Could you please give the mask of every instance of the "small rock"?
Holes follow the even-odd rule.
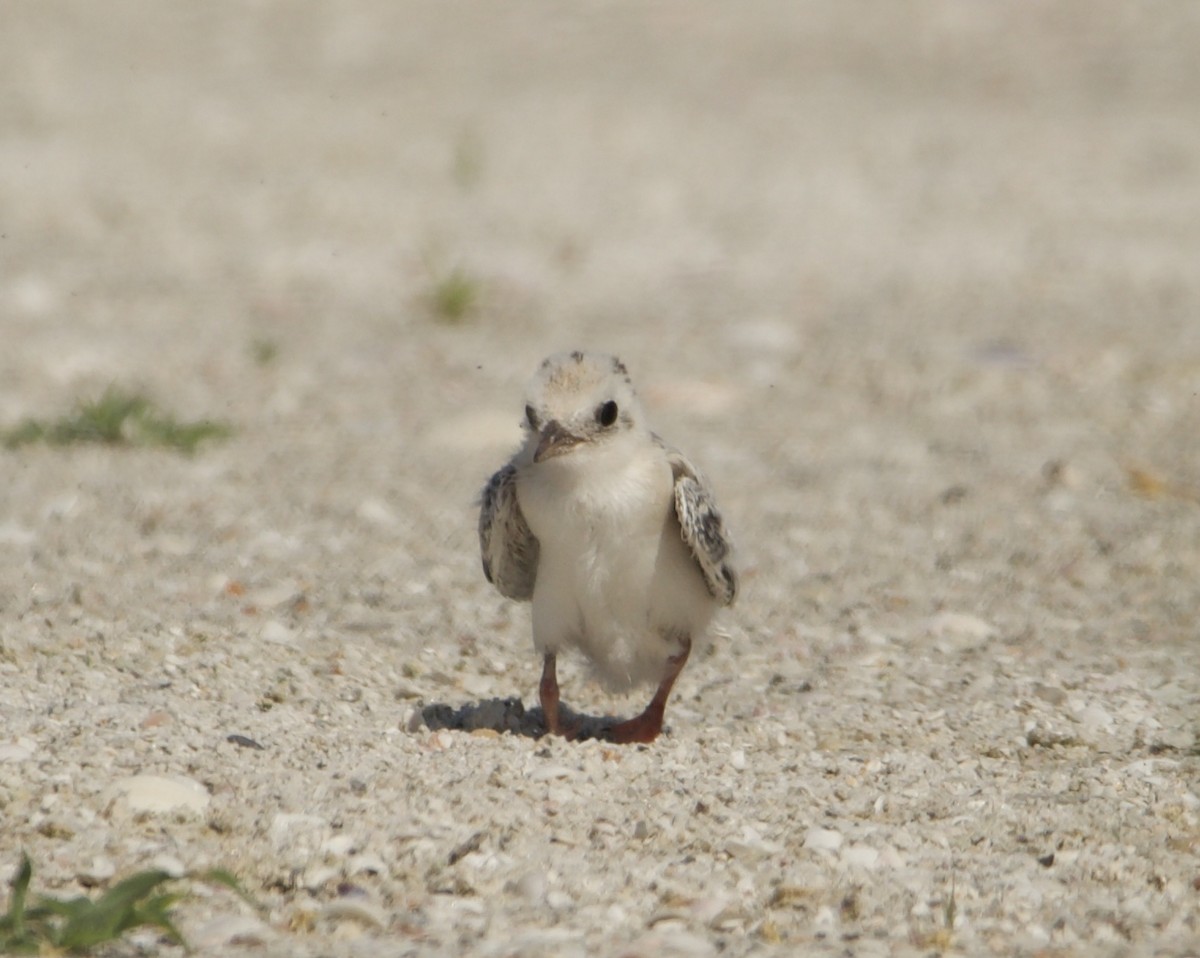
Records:
[[[116,871],[114,863],[107,858],[98,856],[93,858],[89,866],[77,872],[76,878],[84,887],[93,887],[103,884],[113,877]]]
[[[840,857],[845,864],[869,869],[875,868],[879,862],[880,855],[876,849],[868,846],[853,846],[843,850]]]
[[[537,766],[528,773],[528,778],[533,781],[546,781],[555,779],[575,777],[578,773],[573,769],[561,765],[546,764]]]
[[[353,836],[346,834],[339,834],[327,840],[322,846],[321,850],[323,854],[333,857],[344,857],[355,851],[356,841]]]
[[[402,679],[397,682],[393,695],[398,699],[420,699],[424,693],[418,686],[407,680]]]
[[[1063,704],[1067,698],[1067,693],[1061,687],[1045,685],[1039,682],[1034,685],[1034,694],[1039,698],[1047,702],[1052,705],[1059,706]]]
[[[202,784],[192,779],[180,776],[137,775],[121,779],[112,786],[117,797],[123,797],[131,810],[136,812],[159,813],[171,811],[184,811],[201,814],[210,803],[210,795]]]
[[[333,866],[321,863],[315,863],[304,870],[299,881],[300,886],[307,891],[315,894],[323,891],[328,884],[340,877],[340,869]]]
[[[814,827],[805,832],[804,847],[812,850],[833,852],[838,850],[844,842],[844,836],[836,830]]]
[[[172,855],[166,854],[162,854],[155,857],[150,864],[153,869],[164,872],[172,878],[177,879],[182,878],[187,872],[186,867],[182,861]]]
[[[285,607],[294,607],[299,599],[303,598],[302,593],[298,593],[295,587],[286,583],[276,583],[256,588],[246,595],[250,604],[259,609],[277,609]]]
[[[816,913],[813,920],[813,924],[818,934],[829,934],[835,931],[838,925],[838,918],[836,912],[829,905],[824,905],[817,909]]]
[[[546,903],[552,909],[558,911],[564,911],[575,908],[575,903],[569,894],[559,889],[549,890],[546,896]]]
[[[279,620],[271,619],[264,623],[260,632],[260,637],[263,641],[283,645],[295,645],[295,632]]]
[[[671,927],[659,927],[633,942],[620,953],[627,958],[685,958],[709,958],[718,954],[716,946],[706,938],[685,930]]]
[[[351,857],[347,870],[347,874],[354,875],[364,874],[371,875],[388,875],[388,869],[386,863],[377,855],[370,853],[362,853]]]
[[[228,914],[213,918],[197,928],[188,932],[187,939],[190,945],[200,950],[217,949],[223,946],[240,945],[261,946],[269,943],[276,937],[276,933],[262,920],[252,915]]]
[[[446,731],[437,731],[430,735],[427,741],[427,745],[431,750],[440,751],[448,749],[453,746],[455,740],[453,735]]]
[[[734,857],[746,860],[755,860],[778,854],[783,851],[783,846],[767,839],[752,826],[747,825],[742,827],[742,833],[740,839],[732,839],[725,843],[725,850]]]
[[[526,873],[510,885],[509,890],[518,895],[530,904],[535,905],[541,904],[545,899],[547,892],[546,880],[544,874],[536,871]]]
[[[746,755],[744,749],[738,748],[732,751],[730,757],[730,765],[736,770],[741,771],[746,768]]]
[[[320,919],[334,922],[353,921],[369,928],[382,929],[387,926],[387,919],[382,910],[370,902],[359,897],[353,896],[333,900],[321,908]]]
[[[750,917],[749,913],[739,904],[727,901],[720,897],[703,897],[692,903],[689,910],[693,916],[707,926],[716,930],[728,931],[746,923]]]
[[[317,816],[297,813],[279,813],[273,818],[268,831],[268,835],[277,854],[287,856],[293,860],[293,864],[307,864],[309,858],[317,853],[328,839],[330,830],[325,820]]]
[[[1161,731],[1150,744],[1151,753],[1166,751],[1187,751],[1197,746],[1197,733],[1187,728],[1169,728]]]
[[[1114,718],[1109,712],[1097,705],[1092,705],[1084,708],[1078,713],[1077,718],[1081,725],[1086,729],[1093,732],[1108,732],[1114,724]]]
[[[927,630],[934,638],[957,637],[983,640],[999,634],[997,628],[989,622],[972,615],[945,610],[935,614],[928,620]]]
[[[391,527],[397,525],[397,518],[395,512],[383,501],[373,498],[369,498],[362,501],[357,508],[356,513],[358,518],[370,524],[383,528]]]
[[[324,819],[318,816],[300,813],[279,813],[274,817],[270,826],[270,834],[273,840],[277,841],[294,832],[321,829],[326,825]]]
[[[19,742],[0,745],[0,764],[7,763],[15,763],[24,761],[32,757],[34,753],[33,749]]]

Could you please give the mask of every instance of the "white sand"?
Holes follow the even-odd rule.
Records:
[[[18,4],[0,30],[0,424],[61,412],[112,382],[142,387],[178,415],[228,418],[239,435],[190,459],[160,451],[30,447],[0,455],[0,872],[29,850],[37,889],[70,895],[147,867],[231,869],[269,910],[258,918],[222,889],[180,903],[179,921],[203,955],[763,955],[1196,955],[1200,949],[1200,123],[1200,28],[1194,3],[841,3],[422,3],[157,5],[68,1]],[[543,354],[568,346],[607,348],[625,358],[659,427],[710,473],[741,548],[744,593],[712,644],[681,676],[662,739],[646,749],[495,734],[488,726],[521,719],[496,698],[537,699],[527,611],[488,588],[478,566],[473,496],[511,447],[524,381]],[[479,284],[479,309],[459,326],[434,321],[424,301],[433,279],[457,267]],[[562,672],[565,701],[593,714],[639,710],[644,698],[609,699],[569,662]],[[480,723],[476,733],[426,727],[428,707]],[[112,953],[181,954],[143,932]]]

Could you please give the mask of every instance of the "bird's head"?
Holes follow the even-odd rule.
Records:
[[[609,355],[576,351],[549,356],[542,363],[527,388],[524,427],[534,449],[532,460],[536,463],[588,449],[596,450],[604,447],[618,438],[642,427],[642,411],[625,367],[617,358]]]

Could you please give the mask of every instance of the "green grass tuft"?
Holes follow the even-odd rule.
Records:
[[[484,163],[484,148],[482,139],[475,129],[467,129],[462,132],[454,146],[452,170],[454,180],[461,189],[469,190],[477,186],[482,178]]]
[[[10,429],[0,431],[0,440],[9,450],[38,441],[58,446],[88,443],[169,448],[188,454],[194,453],[198,445],[206,440],[228,438],[233,430],[227,423],[210,420],[183,422],[159,409],[143,395],[110,386],[99,399],[79,404],[73,414],[50,421],[30,419]]]
[[[23,853],[20,867],[13,881],[8,912],[0,916],[0,954],[52,954],[64,951],[85,954],[100,945],[117,940],[127,931],[141,927],[157,928],[173,943],[187,945],[169,913],[184,894],[163,889],[175,879],[165,872],[156,870],[139,872],[117,883],[94,900],[82,895],[67,900],[40,895],[35,905],[28,905],[28,891],[32,875],[32,866],[28,855]],[[259,908],[230,873],[217,869],[191,878],[229,888],[254,907]]]
[[[430,308],[436,320],[447,324],[457,324],[463,322],[476,310],[480,297],[480,282],[460,268],[456,267],[435,281],[429,295]]]
[[[277,340],[265,337],[257,337],[251,341],[249,349],[253,361],[259,366],[268,366],[278,358],[280,348]]]

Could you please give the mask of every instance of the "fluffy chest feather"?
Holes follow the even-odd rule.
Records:
[[[644,559],[652,562],[661,530],[673,505],[671,472],[665,460],[644,446],[634,446],[585,455],[574,455],[524,467],[518,478],[518,496],[531,530],[541,543],[544,557],[574,564],[581,561],[596,566],[594,573],[603,573],[602,565],[637,561],[644,552]]]
[[[679,595],[677,572],[664,579],[663,572],[676,567],[670,558],[682,545],[673,522],[673,480],[668,462],[645,447],[633,455],[588,462],[570,457],[529,467],[519,477],[518,496],[531,530],[540,542],[540,555],[533,597],[534,646],[545,653],[569,646],[581,648],[612,688],[624,688],[632,682],[656,678],[673,646],[665,635],[673,629]]]

